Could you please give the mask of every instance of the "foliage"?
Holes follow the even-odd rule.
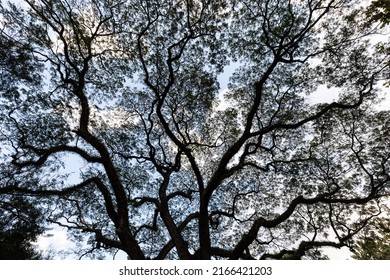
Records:
[[[390,23],[390,1],[386,0],[374,0],[376,1],[372,1],[371,5],[369,7],[366,12],[368,16],[369,20],[368,22],[371,23],[375,22],[379,22],[384,26]]]
[[[79,254],[97,258],[100,252],[122,250],[132,259],[279,259],[324,258],[321,248],[351,246],[351,240],[376,216],[389,193],[390,170],[390,115],[388,111],[379,112],[374,109],[379,100],[380,84],[388,79],[389,56],[388,47],[387,37],[374,46],[368,39],[387,30],[385,26],[368,26],[369,15],[360,12],[359,1],[343,0],[268,1],[204,0],[87,0],[26,0],[23,7],[10,4],[0,7],[1,44],[13,51],[1,53],[2,85],[0,89],[1,152],[0,157],[0,194],[30,197],[47,213],[47,220],[67,228],[75,240],[86,245]],[[339,94],[337,99],[329,103],[312,102],[322,85]],[[220,89],[219,80],[230,61],[239,65],[231,75],[228,89]]]
[[[4,195],[0,201],[0,229],[0,259],[5,260],[26,260],[41,259],[42,255],[33,244],[37,239],[38,236],[43,233],[44,229],[41,225],[41,215],[40,211],[25,199],[18,197],[4,197]]]
[[[390,220],[382,218],[377,218],[373,226],[366,228],[354,247],[352,258],[360,260],[390,260]]]

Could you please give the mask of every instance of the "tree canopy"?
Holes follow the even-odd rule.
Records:
[[[43,256],[33,242],[37,241],[37,237],[44,232],[41,219],[42,219],[41,212],[32,204],[27,199],[20,197],[5,197],[2,195],[0,202],[0,214],[1,218],[0,223],[0,260],[27,260],[42,259]]]
[[[382,210],[382,205],[389,195],[390,177],[390,111],[376,111],[383,85],[389,81],[389,47],[386,19],[378,14],[382,2],[342,0],[267,0],[261,1],[209,0],[25,0],[22,4],[1,4],[0,17],[1,46],[0,129],[0,195],[31,198],[46,217],[47,221],[67,228],[76,240],[89,242],[80,254],[95,258],[101,253],[123,250],[130,259],[296,259],[321,257],[321,249],[327,247],[351,247],[354,239]],[[338,96],[331,102],[314,101],[316,95],[325,98],[329,91]],[[237,66],[231,74],[223,70],[231,63]],[[228,88],[219,87],[223,79],[229,79]],[[69,171],[77,164],[77,171]]]
[[[380,218],[374,219],[375,223],[370,226],[365,228],[360,236],[353,249],[353,253],[352,258],[360,260],[390,260],[390,222],[388,218]]]

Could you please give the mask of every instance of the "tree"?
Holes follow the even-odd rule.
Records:
[[[18,86],[23,85],[25,86],[30,85],[39,85],[41,81],[41,77],[36,73],[42,66],[32,57],[30,47],[27,43],[21,43],[14,40],[2,32],[0,35],[0,67],[1,71],[0,82],[0,90],[2,94],[2,97],[11,98],[12,100],[12,95],[19,94]]]
[[[1,96],[1,139],[2,143],[0,193],[35,197],[37,204],[46,209],[49,221],[68,228],[76,239],[89,241],[85,254],[123,249],[130,259],[281,259],[319,258],[321,248],[351,246],[351,241],[380,211],[381,205],[389,193],[390,124],[389,111],[375,111],[380,82],[388,78],[388,52],[374,52],[388,43],[383,39],[378,47],[366,40],[386,27],[366,25],[367,16],[354,1],[340,0],[279,1],[191,0],[128,1],[102,0],[28,0],[26,9],[10,4],[1,10],[2,36],[16,42],[15,47],[26,45],[29,57],[43,69],[34,71],[45,82],[25,85],[17,76],[16,86]],[[331,103],[308,102],[323,84],[340,95]],[[239,65],[230,78],[228,91],[220,92],[218,79],[231,60]],[[82,162],[76,180],[67,171],[75,160]]]
[[[18,197],[9,197],[5,198],[4,195],[0,201],[0,226],[0,260],[25,260],[42,259],[42,255],[33,244],[37,239],[38,236],[44,232],[42,224],[40,211],[25,199]]]
[[[378,218],[373,226],[364,229],[362,236],[358,239],[357,243],[354,247],[353,256],[351,256],[355,259],[362,260],[390,260],[390,223],[388,219]]]
[[[37,241],[37,237],[44,232],[42,217],[40,210],[29,199],[15,195],[9,194],[1,189],[0,204],[0,259],[24,260],[25,259],[39,259],[43,258],[42,254],[38,251],[33,242]],[[3,33],[0,33],[0,67],[1,71],[0,82],[0,90],[3,100],[12,99],[22,93],[21,87],[30,85],[35,86],[39,85],[41,81],[40,76],[36,73],[39,69],[41,65],[32,57],[32,53],[28,44],[20,43]]]
[[[380,22],[383,26],[388,25],[390,22],[389,18],[390,16],[390,1],[386,0],[375,0],[377,1],[372,1],[371,5],[369,7],[366,12],[369,18],[368,23]]]

